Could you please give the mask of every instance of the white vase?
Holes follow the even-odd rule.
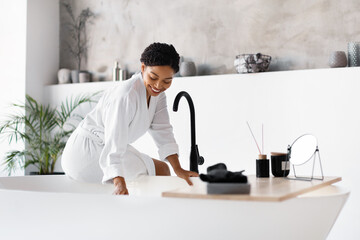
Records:
[[[59,84],[63,84],[70,83],[71,81],[71,71],[68,69],[63,68],[58,71],[58,82]]]

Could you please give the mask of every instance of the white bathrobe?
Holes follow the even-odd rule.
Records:
[[[158,148],[160,160],[165,160],[169,155],[178,154],[178,146],[174,138],[172,126],[169,122],[169,117],[167,109],[166,96],[164,92],[160,93],[157,97],[151,97],[149,107],[147,106],[146,90],[141,73],[135,75],[130,79],[120,83],[115,87],[106,91],[99,101],[95,108],[87,115],[70,137],[67,143],[62,156],[62,167],[66,174],[75,179],[92,182],[102,181],[103,183],[110,182],[114,177],[121,176],[131,180],[142,174],[155,175],[155,168],[152,158],[138,151],[130,145],[148,131],[153,138]]]

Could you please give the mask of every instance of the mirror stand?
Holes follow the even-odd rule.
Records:
[[[297,176],[296,174],[295,165],[293,164],[291,164],[293,168],[294,173],[294,177],[288,177],[284,176],[284,178],[291,180],[301,180],[305,181],[320,180],[324,180],[324,178],[322,166],[321,162],[320,153],[318,148],[316,145],[316,149],[314,153],[311,157],[310,160],[312,157],[312,172],[310,177],[301,176]],[[314,177],[314,172],[316,160],[317,157],[315,156],[318,156],[319,163],[320,165],[321,177]],[[291,154],[291,147],[289,146],[288,150],[288,154]],[[290,161],[287,161],[285,165],[290,164]],[[308,162],[304,162],[306,163],[301,164],[299,165],[303,165]],[[286,169],[288,169],[288,166],[286,166]]]

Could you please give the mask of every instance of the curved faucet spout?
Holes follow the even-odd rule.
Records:
[[[195,111],[193,102],[190,96],[187,92],[183,91],[182,91],[177,94],[177,95],[174,101],[173,107],[173,111],[177,112],[180,99],[184,96],[187,100],[189,105],[190,111],[191,134],[191,143],[190,164],[190,171],[193,171],[198,173],[198,165],[202,165],[204,162],[204,158],[201,156],[199,154],[198,148],[196,144],[195,119]]]
[[[184,91],[182,91],[178,93],[174,101],[173,107],[173,111],[177,112],[180,99],[184,96],[187,100],[189,105],[190,110],[190,114],[191,132],[191,145],[194,146],[196,145],[195,126],[195,112],[194,105],[192,99],[188,93]]]

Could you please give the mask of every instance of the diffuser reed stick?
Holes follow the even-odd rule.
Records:
[[[248,122],[247,123],[248,127],[252,135],[260,154],[258,155],[258,159],[256,159],[256,177],[259,178],[269,177],[269,160],[267,159],[267,155],[261,153],[264,152],[264,134],[263,123],[262,126],[261,131],[262,151],[261,151],[251,128]]]
[[[257,147],[259,151],[260,155],[262,155],[262,153],[261,152],[258,144],[253,133],[249,124],[247,120],[247,124],[250,131],[252,135]]]
[[[262,125],[262,153],[264,153],[264,137],[263,124]]]

